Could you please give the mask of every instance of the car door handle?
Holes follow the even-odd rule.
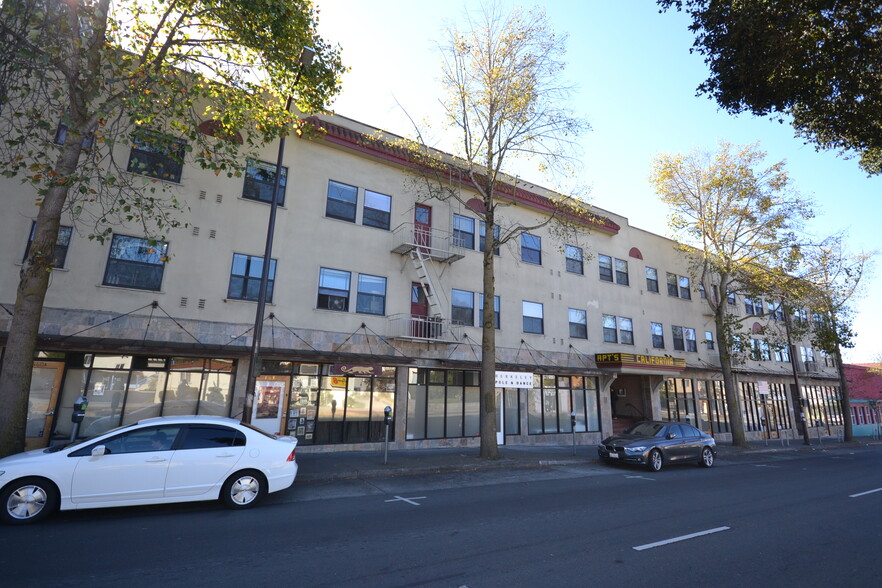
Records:
[[[146,460],[146,463],[159,463],[167,461],[167,459],[163,458],[155,457],[157,458],[153,458]]]
[[[235,457],[235,454],[220,454],[216,457],[224,458]]]

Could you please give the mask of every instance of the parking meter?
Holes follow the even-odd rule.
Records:
[[[392,424],[392,409],[389,405],[384,408],[384,424],[388,426]]]
[[[576,431],[576,414],[575,410],[570,412],[571,426],[572,435],[573,449],[573,455],[577,454],[576,453],[576,439],[575,435]]]
[[[73,424],[70,440],[71,444],[75,441],[79,431],[80,425],[84,419],[86,409],[88,405],[88,398],[85,396],[78,396],[73,403],[73,411],[71,417]]]
[[[388,453],[389,431],[389,427],[393,421],[392,413],[392,409],[389,405],[384,408],[384,420],[383,420],[385,428],[384,455],[384,466],[388,461]]]

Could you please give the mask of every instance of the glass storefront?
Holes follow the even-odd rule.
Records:
[[[813,427],[817,426],[817,421],[821,421],[821,426],[825,427],[842,425],[842,415],[838,388],[829,386],[803,386],[803,393],[806,400],[806,416],[809,422],[809,426]]]
[[[560,376],[544,374],[534,374],[534,388],[527,391],[528,395],[527,402],[529,434],[568,433],[573,432],[570,413],[575,411],[576,417],[575,432],[592,432],[600,430],[600,420],[597,385],[596,378],[581,376]]]
[[[410,368],[408,375],[407,417],[406,440],[472,437],[479,435],[480,425],[479,370],[445,370]]]

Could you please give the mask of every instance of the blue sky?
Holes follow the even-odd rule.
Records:
[[[733,116],[719,110],[711,99],[696,96],[696,88],[708,73],[701,57],[689,52],[693,39],[686,16],[672,12],[660,14],[654,2],[647,0],[548,0],[543,4],[554,32],[568,34],[566,79],[578,86],[571,107],[593,127],[581,140],[584,163],[577,180],[591,189],[587,199],[595,205],[627,217],[632,225],[667,236],[666,207],[659,202],[647,180],[651,158],[660,153],[687,152],[695,148],[712,149],[721,139],[740,145],[758,141],[768,155],[768,163],[784,159],[799,192],[816,200],[817,217],[810,228],[818,235],[847,230],[850,249],[870,251],[882,248],[877,226],[882,218],[882,178],[867,178],[854,160],[845,160],[833,152],[819,152],[794,136],[790,125],[747,115]],[[412,126],[402,108],[415,119],[441,120],[438,106],[440,62],[437,44],[443,41],[444,22],[461,21],[463,10],[480,6],[476,0],[466,2],[395,0],[318,0],[322,36],[342,46],[344,63],[352,70],[343,77],[343,91],[332,107],[337,113],[400,134],[409,134]],[[882,317],[873,302],[882,300],[882,277],[871,277],[858,308],[856,348],[846,351],[847,362],[877,361],[882,353]],[[540,176],[518,171],[524,179],[555,188]],[[501,6],[533,5],[502,0]]]

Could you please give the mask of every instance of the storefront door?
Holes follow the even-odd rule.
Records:
[[[504,413],[505,408],[503,398],[503,389],[499,388],[496,388],[496,397],[497,415],[496,426],[497,434],[496,432],[497,445],[500,446],[504,445],[505,441],[505,435],[504,426],[505,422]]]
[[[290,376],[270,376],[266,375],[258,378],[255,385],[255,396],[252,415],[252,425],[272,434],[284,434],[282,419],[284,414],[283,409],[288,403],[287,393],[290,388]]]
[[[48,446],[50,434],[54,420],[55,410],[62,379],[64,364],[60,362],[34,361],[29,397],[28,415],[26,429],[26,450],[36,449]]]

